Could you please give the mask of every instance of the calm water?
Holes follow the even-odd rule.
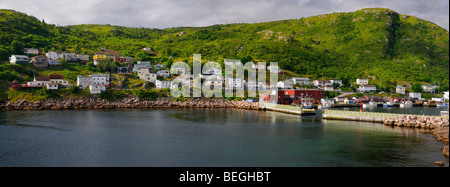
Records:
[[[391,166],[398,167],[413,166],[434,167],[433,162],[439,160],[446,160],[442,155],[440,150],[443,146],[433,138],[416,130],[404,128],[391,128],[380,124],[337,121],[323,121],[317,117],[302,118],[292,115],[270,112],[239,110],[174,110],[120,110],[104,111],[100,110],[84,111],[26,111],[0,112],[0,166],[132,166],[180,166],[207,167],[214,166],[237,167],[337,167],[341,166],[350,167],[371,166],[378,167]]]

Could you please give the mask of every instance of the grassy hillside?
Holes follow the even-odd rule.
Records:
[[[9,10],[0,10],[0,61],[7,61],[9,54],[20,54],[23,47],[39,48],[44,51],[55,50],[91,54],[103,47],[121,52],[125,56],[134,56],[139,59],[171,62],[175,60],[191,61],[194,53],[202,54],[203,59],[221,62],[226,58],[251,59],[256,61],[279,62],[282,68],[301,75],[305,75],[315,78],[336,78],[352,81],[359,77],[371,77],[374,84],[383,81],[383,86],[391,89],[398,83],[427,83],[439,82],[447,88],[449,84],[449,32],[431,22],[411,16],[403,15],[389,9],[375,8],[346,13],[335,13],[305,18],[253,24],[233,24],[194,28],[184,27],[164,29],[131,28],[107,25],[79,25],[60,27],[48,24],[31,16]],[[147,54],[140,49],[150,47],[155,51]]]

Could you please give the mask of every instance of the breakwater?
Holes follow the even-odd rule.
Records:
[[[32,102],[24,100],[19,100],[16,102],[9,102],[9,101],[0,104],[0,110],[6,111],[19,110],[27,111],[28,110],[55,110],[78,109],[112,109],[135,108],[232,108],[254,110],[261,110],[259,103],[252,103],[241,101],[229,101],[225,99],[212,99],[196,98],[185,101],[175,101],[171,98],[159,98],[155,101],[143,100],[136,97],[131,97],[115,101],[110,101],[98,98],[99,97],[89,97],[87,98],[73,99],[71,98],[59,100],[38,101]]]

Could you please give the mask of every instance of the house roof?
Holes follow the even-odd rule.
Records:
[[[62,75],[50,75],[50,77],[48,78],[53,79],[64,79],[64,76]]]
[[[49,77],[40,77],[38,76],[34,78],[36,79],[34,80],[39,81],[50,81]]]
[[[377,86],[371,85],[361,85],[361,87],[375,87]]]

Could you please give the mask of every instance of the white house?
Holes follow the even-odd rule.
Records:
[[[63,54],[57,53],[52,51],[47,53],[46,54],[47,58],[50,59],[61,59],[65,56]]]
[[[62,75],[51,75],[49,76],[50,82],[51,83],[58,84],[64,86],[68,86],[70,85],[68,80],[64,80],[64,76]]]
[[[51,83],[49,77],[35,77],[33,81],[34,82],[28,82],[27,85],[31,87],[42,87],[46,85],[47,84]]]
[[[10,63],[15,65],[22,64],[20,65],[25,65],[30,63],[29,60],[28,56],[22,55],[12,55],[10,58]]]
[[[444,99],[449,100],[449,92],[448,91],[443,93],[445,94],[443,95]]]
[[[409,97],[412,99],[420,99],[421,97],[421,93],[419,92],[411,92],[413,93],[409,93]]]
[[[358,89],[359,92],[376,92],[377,88],[376,90],[376,86],[372,85],[361,85]]]
[[[78,76],[77,79],[77,86],[78,86],[82,89],[89,87],[90,89],[91,94],[96,94],[101,93],[101,92],[106,90],[107,86],[108,88],[110,84],[110,74],[93,74],[88,77]]]
[[[172,86],[172,81],[161,81],[157,80],[155,84],[156,88],[160,89],[169,88]]]
[[[89,85],[90,93],[93,94],[100,94],[105,91],[106,91],[106,86],[104,85]]]
[[[293,89],[293,85],[291,81],[279,81],[277,84],[278,88],[283,89]]]
[[[211,68],[203,72],[204,75],[220,75],[222,74],[222,70],[215,68]]]
[[[153,83],[155,82],[157,78],[157,74],[152,73],[152,71],[150,71],[150,68],[146,68],[142,67],[141,69],[140,67],[137,73],[140,79],[143,80],[147,81],[148,82],[153,82]]]
[[[271,65],[267,67],[267,71],[268,70],[272,73],[280,73],[281,71],[279,67],[280,66],[273,66]]]
[[[170,77],[170,72],[167,70],[161,70],[157,72],[157,76],[162,77]]]
[[[397,85],[396,89],[396,93],[401,94],[406,94],[406,88],[400,85]]]
[[[243,83],[242,79],[238,78],[228,78],[228,83],[227,87],[230,88],[243,88]]]
[[[368,85],[369,84],[369,80],[367,79],[357,79],[356,84],[361,85]]]
[[[423,92],[428,93],[434,93],[439,86],[437,85],[422,85]]]
[[[330,80],[332,84],[339,84],[339,86],[343,86],[343,81],[339,79],[332,79]]]
[[[253,64],[252,67],[253,68],[257,70],[265,70],[266,68],[266,66],[262,64],[261,65],[259,64]]]
[[[50,84],[46,84],[48,90],[58,90],[59,88],[59,84],[55,83],[48,83]]]
[[[331,86],[334,84],[329,80],[314,80],[313,83],[314,86],[317,87],[326,87]]]
[[[204,81],[203,85],[207,87],[214,86],[222,86],[223,82],[224,81],[216,80],[207,80],[205,81]]]
[[[311,83],[310,84],[310,79],[308,78],[299,78],[298,77],[290,79],[295,86],[297,84],[302,85],[310,85]]]
[[[134,67],[133,71],[137,72],[139,69],[140,68],[151,68],[151,62],[146,62],[138,61],[137,64],[134,65]]]
[[[38,54],[39,53],[38,49],[30,48],[25,48],[24,51],[25,54]]]

